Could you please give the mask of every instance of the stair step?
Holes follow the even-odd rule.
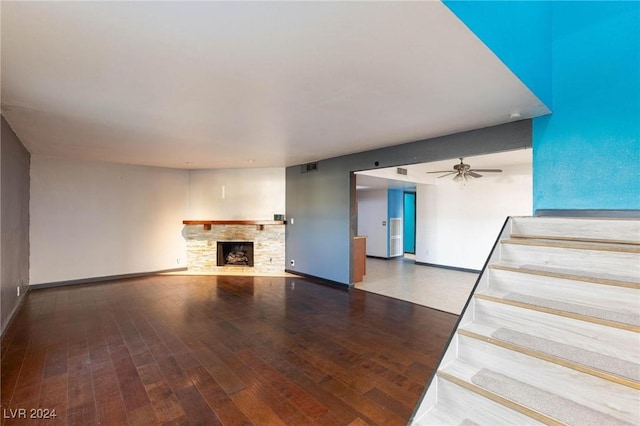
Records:
[[[566,367],[635,389],[640,390],[640,365],[596,352],[580,348],[504,328],[492,329],[486,334],[486,327],[483,333],[477,331],[483,328],[476,326],[457,330],[459,334],[493,344]]]
[[[516,237],[512,233],[511,238],[507,239],[501,240],[501,244],[511,244],[560,248],[586,250],[608,251],[617,252],[640,253],[640,245],[636,244],[626,244],[585,241],[549,239],[537,238]]]
[[[640,276],[605,274],[587,274],[583,271],[579,271],[568,269],[558,268],[529,264],[520,264],[500,261],[489,265],[488,268],[494,270],[503,270],[539,276],[551,277],[577,281],[587,282],[605,285],[624,287],[635,289],[640,289]]]
[[[535,236],[539,238],[571,239],[576,240],[640,244],[640,222],[636,219],[614,219],[592,218],[570,218],[548,217],[513,217],[511,225],[511,235],[526,236]]]
[[[463,425],[467,426],[480,425],[502,426],[519,425],[542,425],[543,423],[512,409],[508,408],[505,404],[498,403],[484,397],[479,393],[462,386],[456,385],[455,380],[449,380],[436,376],[438,391],[438,404],[413,424],[420,425]]]
[[[496,295],[486,293],[482,294],[476,294],[475,298],[516,306],[522,308],[565,317],[635,332],[640,334],[640,326],[635,324],[636,317],[616,315],[611,319],[607,319],[608,315],[617,313],[608,311],[591,309],[576,305],[569,304],[541,298],[536,298],[515,293],[511,293],[507,295]],[[630,325],[628,321],[634,322]]]
[[[640,420],[638,409],[640,402],[640,393],[634,389],[578,371],[475,339],[459,335],[458,359],[443,367],[444,372],[456,375],[461,378],[559,421],[568,422],[557,410],[549,410],[547,401],[562,400],[567,410],[573,410],[578,419],[592,418],[601,420],[596,424],[611,424],[615,422],[637,424]],[[577,421],[573,419],[569,424],[587,424],[583,421]],[[495,387],[489,385],[494,380],[499,381]],[[498,380],[496,374],[505,378]]]
[[[638,333],[623,329],[609,327],[572,318],[550,314],[534,310],[523,309],[519,307],[487,300],[475,298],[473,306],[474,322],[462,325],[465,329],[489,336],[501,329],[506,329],[582,349],[635,364],[640,366],[640,337]]]
[[[517,293],[533,297],[544,295],[544,299],[551,299],[569,304],[580,305],[590,308],[617,312],[636,319],[636,325],[640,325],[640,290],[628,287],[604,285],[585,281],[577,281],[565,278],[544,276],[528,274],[510,269],[492,268],[488,271],[488,289],[493,292],[499,292],[503,294]]]
[[[569,264],[575,273],[585,276],[601,276],[611,275],[613,270],[617,274],[629,277],[635,282],[640,279],[640,253],[624,251],[611,251],[596,249],[585,249],[575,246],[571,248],[559,247],[553,245],[525,244],[514,243],[513,240],[504,240],[511,242],[502,243],[499,247],[500,257],[499,262],[504,263],[522,265],[532,265],[536,268],[553,268],[566,269]]]
[[[621,420],[547,391],[488,369],[481,369],[471,380],[476,384],[517,402],[531,407],[567,424],[584,425],[591,423],[598,425],[632,425],[636,423]]]
[[[471,377],[465,378],[443,371],[438,373],[439,377],[475,392],[493,401],[504,405],[523,414],[548,425],[593,425],[622,426],[635,425],[631,422],[626,422],[601,413],[553,394],[487,369],[477,369]]]
[[[556,295],[562,290],[550,293],[543,292],[544,288],[537,294],[544,294],[545,298],[532,294],[528,294],[512,291],[503,291],[498,287],[491,287],[480,293],[476,293],[476,297],[499,299],[499,303],[520,303],[531,309],[546,309],[552,313],[559,315],[578,315],[582,319],[586,321],[605,321],[607,325],[619,328],[629,326],[633,326],[630,330],[640,332],[640,312],[635,300],[632,301],[633,308],[628,310],[620,309],[618,310],[612,309],[603,304],[593,306],[588,302],[596,303],[598,302],[587,299],[581,303],[577,297],[566,294],[564,300]],[[529,288],[528,293],[534,293]]]

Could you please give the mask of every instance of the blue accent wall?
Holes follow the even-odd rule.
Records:
[[[533,209],[576,209],[613,210],[640,209],[640,77],[640,1],[550,1],[546,2],[512,1],[444,1],[446,5],[552,110],[553,114],[533,119]]]
[[[554,103],[552,115],[533,119],[533,161],[534,209],[640,209],[640,2],[558,2],[553,4],[552,74]]]
[[[403,197],[404,191],[400,189],[388,189],[388,218],[402,218],[403,214]]]
[[[551,3],[543,1],[486,1],[482,0],[468,1],[447,0],[442,3],[451,10],[540,100],[551,109],[553,97],[551,89],[551,52],[549,48],[551,41]]]

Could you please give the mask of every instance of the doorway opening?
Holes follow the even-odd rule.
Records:
[[[463,181],[454,179],[459,158],[425,163],[400,166],[404,173],[399,172],[400,167],[389,167],[355,172],[353,223],[354,235],[366,236],[366,274],[363,281],[355,284],[357,288],[411,301],[412,294],[409,290],[436,287],[442,283],[436,278],[449,272],[480,271],[502,224],[507,216],[526,216],[532,213],[532,190],[531,149],[525,149],[464,158],[465,163],[483,171]],[[392,222],[396,217],[401,224],[402,249],[399,256],[392,256],[390,234]],[[483,173],[485,169],[502,169],[502,173]],[[426,274],[435,269],[437,274],[426,279]]]

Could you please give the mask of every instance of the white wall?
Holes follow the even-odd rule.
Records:
[[[190,172],[189,179],[189,214],[187,219],[198,220],[273,220],[273,214],[285,214],[285,168],[256,168],[252,169],[235,169],[195,170]]]
[[[386,188],[384,189],[369,189],[357,191],[358,213],[358,235],[367,237],[366,244],[366,253],[368,256],[387,257],[388,196],[388,192]],[[387,227],[382,225],[383,222],[387,223]]]
[[[503,167],[504,172],[499,175],[485,174],[482,178],[473,180],[463,185],[450,179],[439,179],[436,185],[417,185],[416,226],[416,261],[420,262],[478,270],[482,268],[504,221],[507,216],[532,215],[532,177],[530,164],[519,166]]]
[[[30,237],[31,241],[30,268],[30,283],[34,284],[162,270],[186,266],[186,242],[182,235],[182,220],[187,219],[188,207],[188,171],[180,170],[32,156],[31,171]]]

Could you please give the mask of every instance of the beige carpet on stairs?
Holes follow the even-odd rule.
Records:
[[[558,396],[533,386],[487,369],[482,369],[472,377],[472,383],[508,399],[569,425],[592,426],[630,426],[631,424],[595,410],[581,405],[563,397]],[[601,396],[606,399],[606,394]]]

